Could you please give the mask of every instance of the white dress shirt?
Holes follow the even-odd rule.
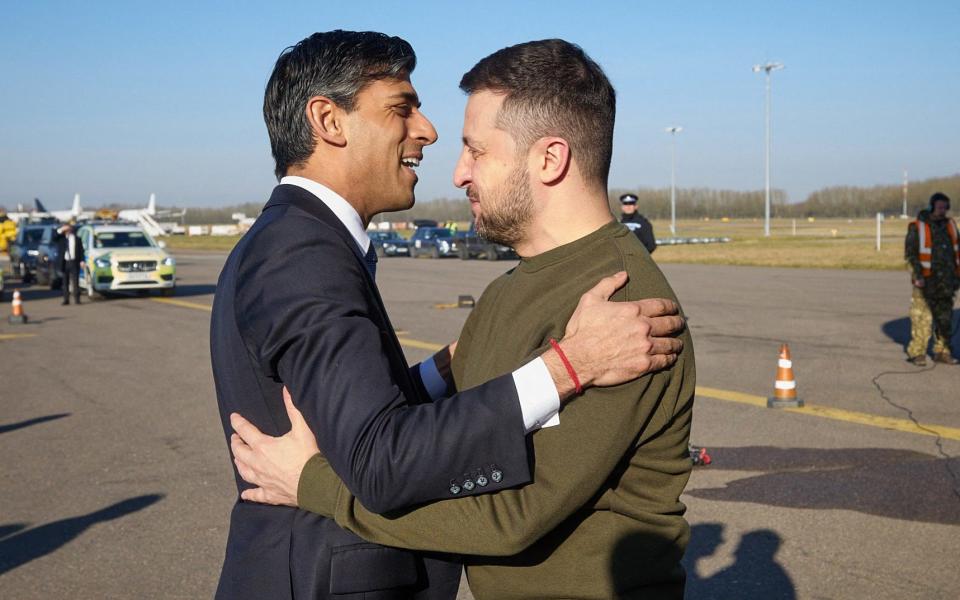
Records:
[[[542,358],[538,357],[512,373],[518,395],[525,431],[529,433],[543,427],[559,425],[560,400],[556,387]],[[357,243],[362,255],[367,253],[371,242],[365,230],[363,222],[355,208],[336,192],[317,182],[306,178],[295,176],[284,176],[279,183],[297,186],[311,193],[326,205],[343,224]],[[419,364],[421,378],[434,401],[443,396],[447,385],[439,373],[432,357]]]
[[[68,241],[66,254],[65,259],[67,261],[71,261],[75,260],[76,254],[76,238],[75,234],[71,233],[67,235],[67,241]]]

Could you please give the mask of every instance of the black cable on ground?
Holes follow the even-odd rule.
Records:
[[[886,393],[879,383],[880,378],[887,375],[910,375],[926,373],[933,371],[938,363],[934,363],[932,366],[918,370],[906,371],[889,371],[881,372],[872,379],[872,382],[879,392],[881,397],[889,404],[895,408],[905,413],[910,421],[919,429],[935,436],[935,444],[941,457],[945,460],[945,467],[955,483],[952,488],[959,501],[960,499],[960,475],[952,467],[950,462],[951,456],[946,453],[943,447],[943,439],[938,432],[920,424],[914,415],[912,409],[901,405],[893,401]]]

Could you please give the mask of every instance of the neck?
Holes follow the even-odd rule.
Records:
[[[524,240],[517,242],[515,249],[520,256],[529,258],[573,242],[590,234],[613,220],[605,191],[600,189],[577,188],[569,193],[553,190],[538,202],[540,209],[531,222]]]
[[[363,223],[364,227],[368,226],[375,214],[371,214],[367,209],[367,203],[361,198],[351,197],[350,190],[356,188],[350,185],[347,170],[329,166],[323,170],[315,163],[323,161],[315,161],[312,156],[306,165],[288,168],[286,175],[306,178],[321,184],[338,194],[357,211]]]

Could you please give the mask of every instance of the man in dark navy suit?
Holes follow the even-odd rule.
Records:
[[[380,513],[448,496],[491,492],[530,483],[531,473],[526,434],[549,422],[580,385],[615,385],[673,363],[678,343],[661,331],[680,327],[675,315],[650,320],[649,305],[605,301],[626,278],[623,274],[607,278],[586,294],[560,342],[569,364],[554,349],[481,386],[450,395],[449,348],[411,369],[406,362],[375,285],[376,254],[364,230],[375,214],[412,207],[422,149],[438,138],[409,80],[417,60],[408,42],[381,34],[336,31],[312,35],[282,53],[267,85],[263,108],[279,182],[260,217],[231,253],[218,281],[211,323],[211,353],[221,419],[228,437],[239,412],[266,435],[278,436],[291,429],[281,389],[288,387],[330,466],[364,505]],[[251,488],[235,473],[240,494],[233,510],[217,598],[453,599],[462,569],[456,558],[389,548],[368,543],[325,518],[293,508],[249,503]],[[455,484],[466,472],[479,474],[470,489]]]

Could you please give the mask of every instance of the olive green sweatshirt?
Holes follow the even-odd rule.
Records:
[[[333,516],[340,525],[375,543],[399,547],[464,554],[471,589],[477,600],[583,598],[683,598],[684,571],[679,563],[690,534],[679,498],[691,471],[688,448],[695,384],[693,347],[688,332],[682,334],[684,348],[673,368],[619,386],[589,389],[562,409],[559,425],[532,434],[534,482],[521,488],[431,503],[386,517],[369,512],[346,490],[323,460],[310,460],[301,478],[300,505],[305,509]],[[582,294],[603,277],[626,269],[630,282],[613,297],[617,300],[663,297],[676,299],[665,278],[636,237],[620,224],[610,223],[585,237],[522,262],[488,286],[465,325],[454,357],[453,370],[458,389],[466,389],[518,368],[548,348],[550,337],[559,339]]]

